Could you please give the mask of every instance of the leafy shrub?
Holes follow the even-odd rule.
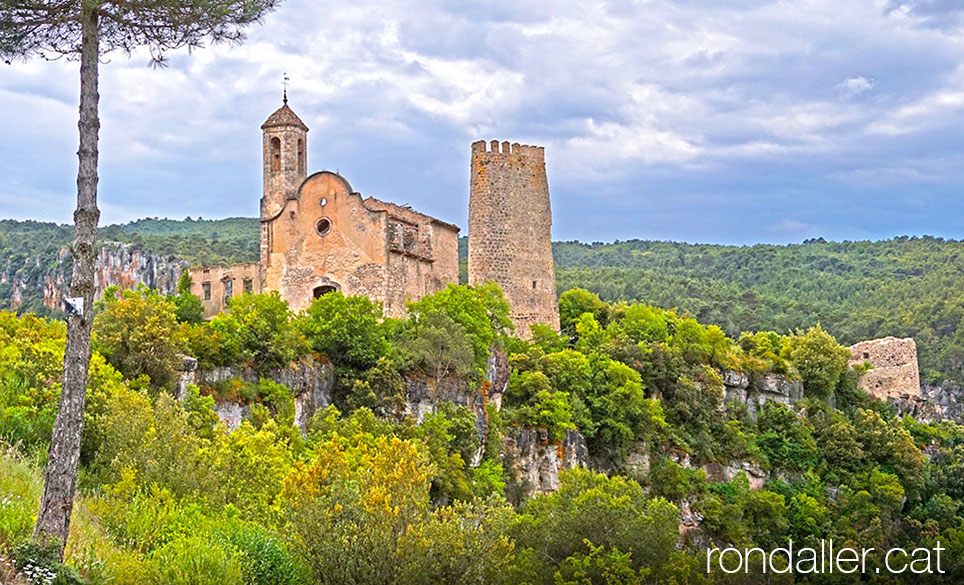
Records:
[[[345,296],[340,292],[333,292],[314,300],[301,321],[302,331],[315,351],[325,354],[335,365],[361,370],[374,366],[380,358],[389,354],[391,348],[386,336],[381,303],[375,302],[364,296]]]
[[[526,503],[512,530],[518,546],[539,551],[530,582],[550,583],[556,566],[572,556],[591,554],[591,545],[617,549],[631,555],[633,569],[657,567],[668,561],[675,547],[678,535],[678,508],[661,498],[648,498],[637,482],[619,477],[610,477],[587,470],[573,469],[560,473],[560,489],[553,493],[535,496]]]
[[[19,317],[10,312],[0,311],[0,439],[10,444],[21,444],[27,451],[41,450],[50,438],[60,392],[59,381],[63,358],[65,331],[62,323],[49,321],[30,315]]]
[[[150,558],[150,583],[154,585],[245,585],[241,567],[241,555],[231,546],[221,546],[202,536],[183,536],[172,541],[154,551]]]
[[[26,578],[33,585],[86,585],[86,581],[81,577],[75,569],[60,561],[60,543],[55,541],[43,542],[32,540],[26,540],[15,547],[12,552],[15,564],[21,576]]]
[[[228,302],[227,311],[216,316],[211,322],[210,328],[230,340],[229,345],[238,352],[236,358],[258,371],[286,366],[307,351],[307,343],[296,325],[286,302],[277,291],[263,294],[246,294],[234,297]]]
[[[247,523],[232,519],[218,521],[213,531],[213,540],[234,549],[240,554],[239,561],[244,585],[295,585],[303,581],[302,569],[278,538],[259,525]]]
[[[109,362],[129,379],[144,375],[148,376],[154,388],[172,389],[176,378],[176,369],[180,363],[180,356],[186,348],[186,341],[177,320],[175,304],[151,289],[142,286],[134,290],[125,290],[118,296],[116,289],[108,289],[99,305],[100,310],[94,318],[92,338],[94,346],[106,357]]]
[[[781,356],[789,362],[793,371],[803,382],[805,390],[809,395],[826,398],[832,394],[845,371],[851,354],[847,349],[839,345],[835,339],[818,324],[808,329],[806,333],[799,333],[785,339],[782,350]]]

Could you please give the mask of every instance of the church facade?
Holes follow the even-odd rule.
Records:
[[[286,103],[262,124],[263,138],[264,187],[260,217],[261,233],[260,262],[221,266],[191,268],[192,292],[201,298],[206,319],[223,310],[232,296],[249,292],[278,291],[294,311],[305,309],[319,296],[336,290],[348,295],[364,295],[383,304],[387,316],[404,317],[406,303],[458,282],[458,227],[416,211],[355,192],[345,178],[327,170],[307,176],[307,127]]]

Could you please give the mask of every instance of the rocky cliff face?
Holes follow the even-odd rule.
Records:
[[[589,453],[584,439],[578,431],[571,430],[566,432],[562,441],[551,441],[545,429],[537,428],[514,428],[503,440],[501,457],[511,479],[507,491],[510,501],[517,502],[526,499],[534,494],[554,492],[560,487],[559,474],[562,470],[589,466]]]
[[[188,266],[188,262],[173,257],[157,255],[136,245],[105,241],[100,247],[95,266],[95,298],[100,299],[108,287],[117,286],[123,289],[133,288],[140,284],[159,290],[163,294],[175,293],[179,277]],[[0,273],[0,283],[7,282],[11,284],[9,307],[0,307],[16,310],[29,300],[42,301],[42,306],[52,310],[61,310],[63,300],[68,288],[73,260],[68,249],[61,249],[57,256],[57,261],[44,268],[37,266],[38,270],[30,277]],[[37,303],[31,303],[30,307],[34,309]]]
[[[893,405],[898,415],[903,416],[907,415],[922,423],[929,423],[943,421],[950,421],[958,423],[964,422],[964,388],[945,381],[939,383],[922,385],[920,396],[910,395],[901,395],[888,398],[888,402]]]
[[[307,427],[308,421],[314,413],[331,405],[331,391],[334,384],[334,367],[328,362],[311,357],[306,357],[284,368],[272,369],[260,375],[253,370],[234,367],[222,367],[206,369],[196,369],[196,360],[186,358],[179,379],[178,390],[179,396],[185,396],[188,383],[211,387],[227,380],[237,379],[256,384],[261,376],[287,387],[293,392],[295,404],[295,424],[304,431]],[[249,411],[248,406],[234,401],[218,400],[214,409],[230,430],[236,429]]]
[[[754,372],[750,374],[733,370],[727,370],[723,372],[724,391],[724,402],[737,402],[745,404],[753,417],[765,402],[772,400],[789,406],[803,398],[803,387],[801,382],[797,381],[789,382],[786,377],[779,374]]]

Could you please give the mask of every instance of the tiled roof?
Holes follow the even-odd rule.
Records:
[[[270,115],[261,127],[263,130],[271,127],[288,126],[295,126],[300,128],[305,131],[309,129],[287,104],[286,104]]]

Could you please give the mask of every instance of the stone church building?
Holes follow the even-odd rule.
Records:
[[[277,290],[295,312],[307,308],[317,297],[336,290],[348,295],[364,295],[383,304],[386,316],[405,317],[407,303],[440,290],[450,283],[458,283],[458,227],[412,209],[358,194],[344,177],[329,171],[307,174],[307,127],[285,101],[262,125],[264,189],[260,209],[261,240],[260,262],[191,268],[192,290],[202,301],[206,319],[224,310],[231,296]],[[470,194],[469,283],[498,282],[506,293],[517,335],[528,337],[532,322],[559,327],[550,241],[551,218],[543,148],[504,143],[501,150],[494,140],[490,151],[483,142],[473,143]]]

